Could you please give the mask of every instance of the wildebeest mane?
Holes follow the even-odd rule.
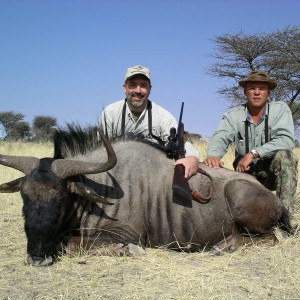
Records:
[[[63,158],[70,156],[74,156],[78,154],[84,154],[91,150],[95,149],[101,146],[102,143],[99,136],[98,129],[96,126],[88,126],[83,128],[78,124],[72,123],[68,123],[65,128],[61,127],[57,128],[54,135],[54,159]]]
[[[54,159],[64,158],[70,156],[74,156],[78,154],[84,155],[88,152],[98,148],[102,146],[102,142],[101,138],[99,134],[99,128],[96,126],[91,126],[81,127],[81,125],[73,123],[67,123],[65,127],[58,127],[55,132],[54,137]],[[128,140],[137,141],[143,143],[149,144],[151,146],[161,150],[161,151],[166,152],[166,147],[146,139],[141,139],[140,136],[133,136]],[[123,138],[115,138],[109,142],[111,142],[113,146],[114,143],[123,142]]]

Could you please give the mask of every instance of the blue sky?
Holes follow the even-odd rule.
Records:
[[[60,126],[68,122],[78,122],[83,125],[96,123],[103,107],[112,102],[122,99],[124,95],[122,88],[126,67],[141,64],[150,68],[152,79],[152,92],[149,98],[171,111],[178,121],[181,103],[185,102],[183,121],[187,131],[209,137],[217,127],[227,104],[216,92],[223,82],[206,74],[206,68],[214,61],[208,55],[214,51],[213,37],[224,34],[234,34],[242,31],[246,34],[260,33],[281,30],[287,26],[299,25],[300,0],[273,1],[211,0],[154,0],[150,1],[122,0],[97,1],[93,0],[38,0],[0,0],[0,111],[11,111],[23,113],[26,121],[31,122],[34,116],[41,115],[56,117]]]

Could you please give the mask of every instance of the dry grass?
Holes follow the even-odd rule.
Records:
[[[254,245],[242,248],[233,253],[218,257],[213,257],[208,252],[190,254],[173,252],[160,249],[147,249],[147,255],[140,257],[77,256],[73,257],[63,256],[61,261],[50,267],[40,268],[32,267],[26,264],[26,241],[23,229],[22,206],[20,195],[16,194],[1,194],[0,211],[0,228],[1,232],[0,255],[0,299],[243,299],[300,299],[300,239],[299,235],[287,237],[278,232],[279,243],[271,248],[265,245]],[[8,143],[0,143],[0,153],[13,155],[52,156],[51,145]],[[0,166],[1,183],[14,179],[22,175],[17,171]],[[230,167],[233,150],[224,159],[226,167]],[[299,222],[300,207],[297,202],[294,222]],[[197,145],[201,155],[205,152],[206,144]],[[295,153],[300,156],[300,152],[297,148]]]

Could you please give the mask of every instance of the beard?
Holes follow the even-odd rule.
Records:
[[[148,98],[147,95],[141,95],[139,96],[135,96],[127,97],[127,101],[129,106],[131,110],[142,112],[145,107],[147,103]]]

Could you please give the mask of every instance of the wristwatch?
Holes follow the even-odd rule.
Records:
[[[253,158],[259,158],[260,156],[258,152],[256,152],[258,151],[254,149],[249,152],[253,155]]]

